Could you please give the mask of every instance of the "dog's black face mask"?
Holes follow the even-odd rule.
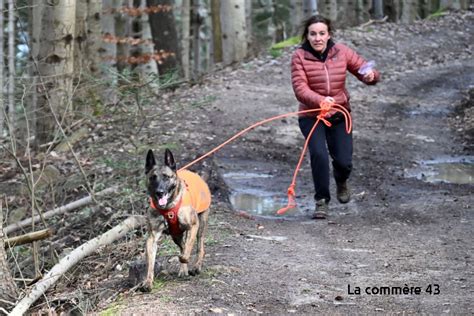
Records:
[[[159,168],[157,167],[155,157],[151,148],[148,152],[146,159],[145,171],[147,176],[147,186],[148,192],[154,201],[155,205],[165,208],[174,195],[178,182],[176,171],[176,165],[172,153],[167,148],[165,151],[165,163],[163,167]]]

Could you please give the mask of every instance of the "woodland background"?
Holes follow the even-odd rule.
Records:
[[[424,0],[420,1],[404,0],[380,1],[375,0],[337,1],[231,0],[227,1],[209,0],[86,0],[24,1],[0,1],[2,33],[0,31],[0,85],[3,89],[0,99],[0,181],[8,180],[13,174],[20,173],[23,179],[21,190],[12,191],[8,185],[1,187],[0,224],[12,225],[25,218],[43,213],[63,204],[66,199],[57,193],[52,195],[48,189],[56,180],[57,170],[49,161],[70,152],[79,177],[70,180],[84,192],[91,194],[104,188],[98,179],[92,180],[83,167],[87,165],[87,158],[75,155],[72,147],[88,130],[83,126],[104,124],[108,114],[133,105],[129,110],[139,114],[143,106],[152,104],[154,99],[166,97],[166,92],[180,85],[197,83],[208,73],[254,57],[263,52],[277,56],[281,47],[290,46],[299,42],[300,24],[305,17],[318,12],[333,20],[337,28],[370,23],[394,22],[405,23],[442,14],[447,9],[467,9],[471,1]],[[11,309],[18,297],[18,285],[26,289],[26,281],[40,280],[44,264],[37,255],[42,251],[36,242],[27,247],[4,246],[4,241],[18,233],[14,230],[0,231],[0,305],[3,311]],[[29,234],[38,230],[33,224],[22,231]],[[12,217],[11,208],[23,209]],[[44,229],[49,224],[42,218]]]

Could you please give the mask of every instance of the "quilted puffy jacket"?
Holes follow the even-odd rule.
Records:
[[[299,108],[300,111],[310,109],[319,108],[320,102],[327,96],[334,98],[336,103],[342,105],[350,111],[350,97],[345,85],[347,70],[361,81],[369,85],[373,85],[379,81],[380,75],[378,71],[374,70],[375,74],[375,80],[369,83],[363,81],[363,76],[357,71],[367,62],[350,48],[341,43],[337,43],[329,49],[327,57],[324,62],[315,57],[312,53],[300,47],[294,52],[291,62],[291,74],[293,90],[297,99],[300,103]],[[314,116],[314,113],[303,114],[309,116]]]

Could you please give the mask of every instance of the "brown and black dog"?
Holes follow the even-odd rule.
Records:
[[[208,225],[209,208],[211,201],[210,191],[204,180],[197,174],[187,170],[177,171],[174,158],[170,150],[165,149],[164,166],[158,167],[152,150],[150,149],[147,154],[145,168],[147,183],[147,188],[150,199],[151,209],[148,217],[149,235],[146,242],[146,256],[147,270],[146,278],[143,283],[143,290],[151,291],[154,277],[154,266],[157,249],[157,243],[163,232],[167,231],[178,246],[181,252],[179,258],[180,262],[179,277],[197,274],[201,272],[204,256],[204,241]],[[193,269],[188,271],[188,262],[197,239],[197,259]]]

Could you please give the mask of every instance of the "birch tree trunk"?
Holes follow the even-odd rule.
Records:
[[[212,34],[213,43],[212,41],[213,51],[213,59],[214,63],[220,63],[223,61],[222,40],[222,32],[220,14],[221,9],[220,8],[220,0],[211,0],[211,10],[212,30]]]
[[[88,10],[88,0],[76,0],[75,17],[75,31],[73,44],[74,58],[74,77],[73,79],[74,85],[81,83],[82,89],[77,89],[75,97],[85,101],[83,102],[75,102],[73,105],[74,113],[78,113],[85,116],[89,108],[87,101],[91,95],[90,92],[90,87],[86,87],[89,77],[88,70],[89,58],[86,52],[86,46],[88,34],[87,18]]]
[[[10,315],[22,315],[27,312],[28,308],[40,297],[65,273],[82,259],[96,251],[99,247],[110,244],[114,241],[121,238],[130,231],[146,223],[146,217],[141,217],[133,216],[128,218],[118,225],[101,235],[89,241],[75,249],[67,256],[60,260],[39,282],[35,284],[29,294],[20,301],[11,312]]]
[[[60,122],[67,122],[72,96],[72,82],[74,66],[73,43],[75,31],[75,0],[65,0],[56,2],[52,2],[47,0],[37,2],[37,6],[42,7],[43,13],[41,17],[41,32],[39,36],[39,50],[36,59],[39,63],[38,65],[39,75],[42,79],[38,89],[38,115],[36,121],[36,146],[51,141],[55,136],[57,128],[55,118]]]
[[[190,76],[190,39],[191,9],[190,4],[191,0],[182,0],[181,19],[181,32],[182,30],[181,39],[181,60],[184,78],[189,80]]]
[[[101,31],[102,11],[102,0],[88,0],[87,17],[86,23],[87,27],[86,53],[88,65],[87,66],[88,71],[93,77],[97,77],[99,74],[100,65],[101,61],[100,58],[100,54],[102,43]]]
[[[9,310],[13,305],[8,304],[2,301],[3,300],[14,303],[17,298],[17,289],[13,279],[7,262],[7,258],[4,245],[3,222],[3,211],[2,206],[0,200],[0,297],[2,300],[0,300],[0,307]]]
[[[129,56],[130,50],[130,46],[126,40],[124,42],[123,40],[129,37],[131,33],[130,30],[131,23],[130,22],[130,16],[124,12],[117,12],[115,15],[115,34],[118,40],[117,47],[117,58],[116,62],[117,70],[120,72],[124,70],[129,67],[127,60]],[[130,0],[124,0],[120,2],[120,6],[129,7]]]
[[[15,66],[15,13],[14,0],[8,0],[8,64],[8,75],[9,73],[8,82],[8,112],[10,124],[12,131],[16,124],[16,118],[15,95],[14,93],[15,89],[15,73],[16,75]]]
[[[247,40],[246,24],[245,5],[245,0],[230,0],[221,2],[221,16],[223,39],[223,60],[225,64],[228,64],[242,60],[247,54],[247,49],[248,45]]]
[[[139,44],[133,47],[131,55],[136,57],[143,61],[136,65],[135,70],[142,82],[146,82],[150,80],[150,77],[158,75],[158,69],[157,64],[154,59],[142,58],[145,56],[152,56],[154,52],[149,19],[149,15],[145,12],[146,6],[146,0],[134,0],[133,6],[143,13],[133,19],[132,26],[132,37],[140,40]],[[155,88],[158,88],[157,84]]]
[[[174,71],[180,71],[180,67],[179,62],[181,59],[179,48],[179,42],[173,10],[168,10],[150,14],[150,23],[155,49],[158,52],[173,53],[158,64],[158,70],[161,75]],[[162,5],[174,7],[174,0],[147,0],[148,7]]]
[[[88,0],[76,0],[75,15],[75,22],[74,47],[73,49],[74,53],[74,72],[75,76],[80,76],[87,67],[88,56],[86,56],[85,51],[85,45],[87,38],[87,26],[86,22],[87,18]]]
[[[116,66],[117,52],[114,11],[119,5],[119,0],[102,0],[104,14],[103,15],[101,21],[103,39],[102,44],[102,48],[100,51],[100,58],[103,66],[100,71],[100,77],[104,82],[104,89],[102,89],[102,102],[105,104],[116,103],[117,97],[115,86],[117,86]]]
[[[36,4],[35,0],[29,0],[30,9],[29,12],[29,21],[28,28],[31,39],[29,42],[31,51],[30,60],[31,64],[29,68],[29,75],[31,79],[30,96],[30,101],[24,104],[26,112],[25,122],[24,126],[21,126],[21,134],[24,134],[24,139],[28,139],[36,134],[36,123],[39,117],[37,112],[38,106],[38,89],[40,88],[37,65],[38,63],[37,57],[39,52],[43,6],[37,5]],[[28,131],[28,125],[29,126],[30,134]],[[25,141],[25,146],[28,144]]]

